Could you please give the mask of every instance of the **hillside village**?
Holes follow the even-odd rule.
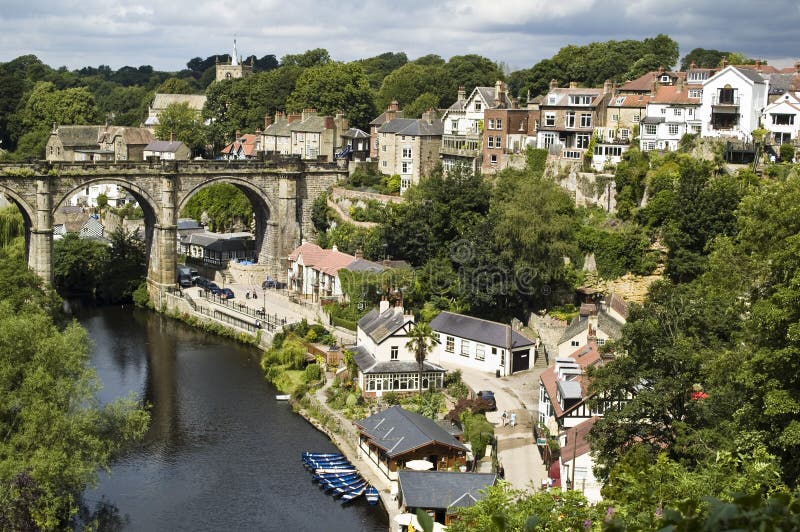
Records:
[[[524,496],[541,497],[567,518],[597,530],[622,524],[649,530],[663,519],[695,519],[684,504],[701,504],[704,519],[715,503],[693,501],[686,491],[730,501],[749,486],[762,497],[796,490],[799,442],[788,427],[796,427],[795,327],[797,219],[786,219],[800,193],[796,163],[800,124],[800,63],[782,70],[759,61],[671,70],[667,64],[631,78],[586,87],[571,79],[552,79],[543,94],[513,94],[506,79],[472,87],[459,85],[447,107],[392,100],[368,117],[349,117],[346,108],[329,114],[312,107],[270,111],[256,129],[229,131],[222,143],[200,142],[165,128],[179,110],[197,127],[215,128],[208,110],[215,91],[256,75],[254,63],[241,57],[235,46],[227,60],[216,61],[208,95],[154,93],[139,126],[54,123],[43,146],[45,161],[97,165],[123,162],[206,161],[239,166],[294,160],[329,164],[348,176],[314,202],[314,226],[274,272],[258,262],[256,212],[246,210],[214,222],[210,198],[178,223],[176,248],[187,264],[203,272],[173,294],[178,308],[210,317],[265,342],[262,332],[270,332],[262,365],[275,382],[292,373],[273,372],[293,346],[300,345],[303,375],[320,374],[290,391],[304,412],[319,409],[345,431],[335,434],[352,442],[354,459],[381,491],[395,525],[407,527],[418,508],[449,530],[475,530],[494,499],[515,519]],[[56,215],[58,237],[71,231],[103,239],[106,224],[145,228],[144,215],[131,215],[136,200],[122,187],[98,182],[75,195]],[[662,478],[669,494],[649,497],[657,483]],[[433,472],[414,471],[408,464],[421,461]],[[750,468],[757,459],[767,473]],[[665,516],[668,506],[685,512]],[[215,281],[231,292],[226,298]]]

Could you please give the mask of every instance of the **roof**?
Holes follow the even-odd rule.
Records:
[[[662,116],[645,116],[641,121],[641,123],[646,124],[655,124],[664,123],[666,119]]]
[[[180,141],[172,141],[154,140],[147,145],[144,149],[145,151],[160,152],[176,152],[182,147],[186,145]]]
[[[386,133],[398,135],[419,136],[441,136],[443,133],[443,122],[437,119],[429,121],[422,119],[417,119],[395,118],[381,126],[377,131],[380,133]]]
[[[388,457],[393,458],[427,445],[437,443],[466,452],[467,448],[433,420],[424,416],[405,410],[399,406],[394,406],[355,423],[362,433],[369,437],[372,443],[385,450]]]
[[[575,457],[578,457],[590,452],[591,448],[588,436],[591,430],[599,418],[595,416],[571,428],[566,430],[566,443],[561,449],[561,461],[564,462],[572,461]]]
[[[247,242],[251,238],[243,238],[242,234],[238,233],[222,234],[210,232],[200,232],[187,235],[184,241],[185,243],[197,245],[205,247],[209,247],[219,242]],[[235,247],[241,247],[240,244]],[[247,236],[250,236],[248,232]]]
[[[432,330],[442,333],[457,336],[485,344],[501,347],[506,347],[506,325],[461,314],[443,311],[432,320],[430,324]],[[516,331],[512,331],[512,349],[533,345],[535,343]]]
[[[361,258],[357,258],[344,268],[354,272],[362,272],[379,273],[387,269],[381,264]]]
[[[569,358],[577,364],[581,371],[581,376],[577,376],[569,381],[559,380],[556,366],[552,366],[543,371],[540,377],[540,383],[549,397],[554,413],[555,417],[560,417],[565,413],[557,399],[557,391],[561,388],[562,392],[569,392],[573,395],[564,398],[571,399],[579,399],[587,396],[587,381],[583,377],[586,368],[590,366],[594,366],[602,364],[602,358],[599,352],[597,344],[594,342],[580,348],[568,356],[563,358]],[[580,395],[574,396],[574,392],[580,392]],[[572,406],[568,411],[577,406],[577,404]],[[568,386],[562,386],[565,382],[569,384]]]
[[[413,322],[413,316],[404,314],[401,307],[391,307],[382,313],[380,313],[378,308],[374,308],[359,320],[357,326],[363,331],[377,344],[379,344],[404,326],[407,321]]]
[[[105,126],[99,133],[99,141],[111,142],[115,137],[120,136],[126,145],[146,145],[154,140],[154,134],[150,129],[144,128],[133,127],[111,126],[113,127]]]
[[[104,126],[90,125],[63,125],[57,127],[55,133],[64,147],[81,146],[90,146],[97,147],[100,128]]]
[[[542,103],[543,106],[573,106],[575,105],[569,103],[569,95],[582,95],[591,96],[593,99],[590,105],[576,106],[577,107],[591,108],[599,104],[602,100],[604,96],[603,90],[599,88],[553,88],[548,91],[546,96]],[[549,103],[551,94],[556,97],[555,103]]]
[[[507,91],[503,91],[503,101],[498,105],[495,104],[496,92],[496,88],[494,87],[475,87],[474,91],[478,93],[490,109],[491,108],[512,108],[512,101],[508,95]]]
[[[651,94],[630,94],[624,95],[620,94],[611,98],[608,105],[609,107],[620,108],[644,108],[651,99]]]
[[[357,128],[350,128],[342,134],[342,137],[351,138],[369,138],[370,135],[362,130]]]
[[[497,479],[496,473],[466,473],[447,471],[424,471],[402,470],[397,474],[404,503],[406,507],[419,508],[442,509],[471,506],[486,495],[481,492],[496,483]]]
[[[292,132],[314,132],[318,133],[328,129],[326,126],[326,117],[317,115],[311,115],[302,120],[293,123],[289,125],[289,130]]]
[[[243,134],[231,143],[226,146],[222,149],[222,153],[229,154],[240,149],[244,151],[245,156],[252,157],[256,156],[256,146],[259,139],[259,136],[255,134]]]
[[[267,136],[282,137],[290,137],[290,125],[287,118],[283,117],[277,120],[265,128],[262,134]]]
[[[766,83],[763,75],[758,71],[754,69],[748,68],[741,66],[732,67],[755,83]],[[777,70],[774,71],[777,72]]]
[[[333,249],[324,249],[313,243],[305,242],[291,252],[288,257],[289,261],[296,262],[302,256],[304,265],[332,276],[337,275],[338,271],[347,266],[356,260],[355,256]]]
[[[651,103],[673,103],[694,104],[698,105],[702,102],[700,97],[689,97],[689,89],[702,89],[702,85],[694,85],[684,84],[680,91],[678,86],[670,86],[664,85],[658,87],[656,93],[651,99]]]
[[[642,75],[634,80],[628,81],[621,85],[617,90],[624,92],[650,92],[652,89],[653,81],[658,81],[660,84],[660,78],[665,75],[670,76],[670,82],[674,83],[679,79],[686,79],[686,72],[660,71],[651,71]]]
[[[205,105],[207,99],[205,95],[189,94],[176,94],[156,93],[151,107],[155,110],[164,110],[168,105],[176,103],[187,103],[191,109],[198,111],[202,110]]]
[[[177,231],[196,229],[203,229],[203,226],[197,221],[193,219],[179,219],[177,223]]]
[[[370,122],[370,125],[379,126],[383,125],[387,120],[387,112],[385,111]],[[402,110],[395,110],[394,113],[394,118],[403,118],[404,114]]]
[[[781,94],[788,91],[795,91],[800,90],[800,77],[794,72],[790,73],[785,73],[771,74],[766,76],[769,80],[769,90],[770,94]]]
[[[409,373],[415,373],[419,371],[419,366],[416,361],[400,360],[378,362],[376,358],[363,346],[352,346],[347,349],[352,352],[354,360],[363,374]],[[443,368],[426,360],[423,363],[423,372],[445,372]]]
[[[616,340],[621,338],[622,330],[624,323],[619,321],[605,310],[602,309],[597,312],[597,329],[603,332],[611,338]],[[567,327],[558,342],[560,344],[569,340],[587,328],[589,324],[588,318],[584,316],[577,316]],[[626,314],[620,314],[624,317],[627,313],[625,309]]]

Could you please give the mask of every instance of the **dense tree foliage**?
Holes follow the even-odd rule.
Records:
[[[210,230],[217,232],[231,232],[235,226],[249,228],[253,213],[253,208],[251,202],[243,192],[233,184],[221,183],[202,188],[188,201],[181,214],[182,216],[207,222]]]
[[[365,59],[361,59],[355,62],[360,64],[364,73],[368,78],[370,85],[373,90],[379,90],[384,78],[390,73],[404,65],[408,62],[407,55],[403,52],[395,53],[391,52],[387,52],[377,56]]]
[[[681,59],[680,69],[684,71],[688,70],[694,62],[696,68],[716,68],[721,64],[722,60],[731,55],[731,52],[700,48],[696,48],[692,50]]]
[[[98,385],[93,371],[88,367],[89,341],[85,331],[75,322],[60,328],[54,322],[59,306],[53,293],[42,289],[40,281],[26,266],[19,252],[9,253],[3,249],[0,259],[0,349],[4,355],[0,361],[0,429],[3,435],[0,445],[0,530],[50,530],[71,529],[70,522],[78,511],[80,493],[96,480],[96,470],[107,465],[121,447],[143,435],[148,423],[148,414],[130,400],[119,401],[103,407],[93,398]]]
[[[175,140],[184,142],[189,147],[193,154],[201,153],[206,143],[206,138],[202,120],[194,110],[186,102],[170,103],[159,116],[159,122],[155,130],[155,137],[161,140]]]

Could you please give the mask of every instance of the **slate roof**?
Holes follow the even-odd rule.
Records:
[[[506,344],[506,325],[465,315],[443,311],[431,321],[430,326],[436,332],[457,336],[485,344],[504,348]],[[512,349],[534,345],[534,342],[516,331],[512,331]]]
[[[475,87],[475,89],[480,95],[489,108],[500,108],[507,109],[512,107],[512,102],[506,90],[504,93],[503,101],[498,105],[495,104],[496,91],[496,87]]]
[[[357,128],[351,128],[342,134],[342,137],[351,138],[369,138],[369,134]]]
[[[312,115],[303,120],[290,124],[289,129],[292,132],[313,132],[318,133],[326,130],[326,121],[325,117],[317,115]]]
[[[97,147],[100,129],[104,126],[78,125],[63,125],[56,128],[56,134],[63,145],[67,147],[82,146],[80,147],[90,146]]]
[[[558,379],[558,374],[554,365],[543,371],[540,377],[540,383],[549,397],[555,416],[560,417],[565,413],[557,399],[557,391],[560,386],[565,390],[571,392],[572,396],[566,398],[573,399],[582,397],[586,395],[588,382],[582,377],[586,367],[602,364],[602,360],[596,343],[591,343],[580,348],[568,356],[562,358],[570,360],[576,364],[581,370],[581,375],[573,377],[570,381],[566,382],[570,385],[566,387],[561,386],[565,381]],[[580,402],[568,409],[569,410],[575,408],[582,403]],[[579,392],[578,397],[573,396],[575,392]],[[564,366],[564,362],[559,362],[560,365]]]
[[[388,310],[380,313],[378,308],[374,308],[370,311],[358,321],[358,328],[362,330],[377,344],[379,344],[402,327],[406,322],[406,317],[402,311],[397,311],[395,307],[390,306]]]
[[[176,94],[156,93],[151,107],[156,110],[163,110],[169,105],[175,103],[187,103],[191,109],[198,111],[202,110],[205,104],[207,99],[205,95],[184,94]]]
[[[120,136],[126,145],[146,145],[154,140],[154,135],[151,129],[134,127],[112,126],[106,126],[100,130],[98,137],[98,141],[111,142],[115,137]]]
[[[264,129],[263,134],[267,136],[282,137],[290,137],[290,125],[287,118],[283,117],[276,121]]]
[[[203,229],[203,227],[200,223],[193,219],[179,219],[177,223],[177,230],[179,231],[197,229]]]
[[[383,265],[378,263],[361,258],[357,258],[344,268],[354,272],[362,272],[379,273],[385,271],[386,269]]]
[[[757,71],[753,69],[749,68],[745,68],[738,66],[733,68],[755,83],[765,83],[764,77]]]
[[[380,133],[388,133],[397,135],[418,136],[441,136],[443,133],[443,122],[437,119],[430,122],[423,119],[415,119],[395,118],[382,126],[376,131]]]
[[[466,473],[447,471],[423,471],[401,470],[398,475],[403,501],[406,507],[434,509],[443,509],[472,506],[477,501],[482,499],[486,495],[481,491],[495,484],[497,477],[494,473]]]
[[[237,242],[239,243],[253,241],[248,238],[243,238],[238,233],[226,234],[222,234],[210,232],[203,232],[201,233],[194,233],[187,235],[185,242],[189,244],[199,245],[200,246],[211,249],[216,249],[220,247],[217,243],[224,242]],[[237,244],[225,249],[238,249],[242,248],[242,244]],[[212,247],[216,245],[218,247]]]
[[[370,125],[380,126],[386,122],[387,114],[386,110],[370,122]],[[404,115],[402,110],[394,111],[394,118],[403,118]]]
[[[433,420],[419,414],[407,411],[398,406],[393,406],[385,410],[355,423],[359,430],[370,439],[372,443],[385,450],[389,458],[394,458],[429,444],[437,443],[466,452],[467,448],[441,427]]]
[[[402,360],[390,361],[384,361],[378,362],[374,356],[363,346],[352,346],[347,349],[352,352],[354,360],[363,374],[408,373],[415,373],[419,371],[419,365],[414,361]],[[423,372],[445,372],[443,368],[426,360],[423,363]]]
[[[623,323],[620,322],[604,310],[601,309],[597,314],[598,318],[597,323],[597,329],[605,333],[611,338],[616,340],[621,338]],[[560,344],[569,340],[587,328],[589,322],[587,317],[582,317],[578,316],[570,323],[557,343]]]
[[[144,149],[145,151],[160,152],[177,152],[185,144],[180,141],[172,141],[154,140],[147,145]]]

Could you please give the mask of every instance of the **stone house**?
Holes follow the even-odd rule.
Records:
[[[182,142],[173,140],[169,141],[154,140],[144,148],[143,155],[144,161],[149,157],[158,157],[164,160],[189,160],[191,153],[189,147]]]
[[[395,118],[385,123],[376,130],[379,140],[380,147],[378,156],[380,172],[385,175],[391,175],[398,174],[401,179],[401,193],[413,184],[419,183],[420,178],[430,172],[438,162],[438,157],[442,134],[442,121],[436,118],[434,110],[429,110],[419,119]]]
[[[579,313],[567,327],[558,342],[558,356],[567,356],[578,348],[588,345],[589,340],[593,339],[598,345],[603,345],[607,341],[621,339],[622,328],[626,322],[627,312],[627,306],[623,300],[613,294],[595,303],[585,303],[581,305]]]
[[[46,159],[50,161],[66,161],[70,162],[85,161],[123,161],[128,160],[137,161],[142,160],[143,150],[153,139],[152,132],[144,128],[140,128],[104,125],[106,126],[72,126],[55,126],[51,132],[46,145]]]
[[[341,112],[336,117],[326,116],[318,116],[315,109],[304,109],[300,120],[289,124],[291,140],[291,155],[299,155],[301,159],[317,160],[321,158],[329,162],[334,161],[334,154],[342,148],[342,134],[349,129],[347,120]]]
[[[273,154],[288,155],[292,152],[291,143],[291,136],[290,125],[295,122],[301,119],[301,114],[292,114],[286,115],[282,112],[275,112],[274,121],[268,116],[264,120],[264,129],[261,133],[261,144],[263,151],[267,154]]]
[[[199,119],[207,99],[205,95],[187,94],[174,94],[156,93],[152,102],[148,110],[148,115],[143,125],[153,131],[159,123],[159,118],[161,114],[169,105],[179,103],[186,103],[196,114]]]
[[[403,111],[399,109],[399,103],[394,99],[388,106],[386,111],[370,122],[370,146],[369,157],[371,161],[377,161],[379,156],[380,142],[377,130],[386,123],[396,118],[404,118]]]

